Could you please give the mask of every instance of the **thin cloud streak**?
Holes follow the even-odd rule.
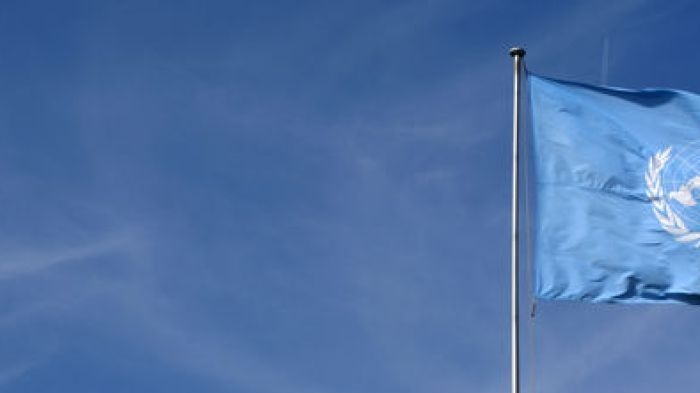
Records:
[[[662,328],[672,317],[679,306],[661,307],[647,306],[641,306],[624,317],[616,319],[601,329],[586,337],[580,338],[570,332],[566,335],[569,340],[576,338],[576,343],[568,342],[567,346],[572,350],[562,350],[560,344],[559,349],[550,349],[550,355],[546,359],[536,358],[538,374],[536,378],[536,385],[541,392],[559,392],[580,384],[587,379],[627,358],[634,358],[641,347],[651,348],[655,343],[655,332]],[[549,314],[543,311],[541,306],[540,318]],[[557,334],[551,329],[547,329],[545,334]],[[545,340],[549,338],[543,336],[541,340]]]
[[[0,386],[5,385],[17,379],[22,377],[27,374],[33,369],[42,363],[48,360],[46,357],[45,359],[29,361],[19,362],[11,366],[4,368],[0,369]]]
[[[79,246],[50,250],[37,251],[35,247],[31,247],[26,250],[0,254],[0,280],[14,279],[19,277],[41,273],[56,266],[80,262],[113,252],[122,251],[133,246],[131,235],[127,236],[124,232],[108,235],[93,242]]]

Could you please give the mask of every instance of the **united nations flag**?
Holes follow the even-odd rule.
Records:
[[[700,96],[677,90],[632,90],[607,88],[550,79],[530,74],[527,77],[532,116],[532,131],[528,152],[533,162],[534,219],[529,223],[533,236],[537,296],[546,299],[585,300],[595,302],[679,302],[700,304]]]

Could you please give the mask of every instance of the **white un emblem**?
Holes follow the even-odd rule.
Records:
[[[700,247],[700,142],[694,142],[677,151],[672,151],[671,147],[662,150],[650,157],[647,169],[645,173],[646,192],[652,204],[652,210],[662,228],[674,237],[677,241],[685,243],[694,243],[694,247]]]

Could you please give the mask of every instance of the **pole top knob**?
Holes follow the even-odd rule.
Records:
[[[525,49],[524,49],[520,47],[514,47],[509,50],[509,54],[513,57],[524,57],[526,53]]]

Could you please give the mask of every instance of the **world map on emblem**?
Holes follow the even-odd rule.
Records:
[[[694,231],[700,230],[700,140],[683,146],[674,147],[669,159],[661,173],[661,184],[666,201],[689,230]]]
[[[649,200],[653,213],[662,229],[682,243],[692,243],[696,248],[700,248],[700,230],[696,230],[700,221],[700,215],[697,208],[700,195],[700,177],[697,169],[700,162],[697,152],[697,143],[687,145],[677,153],[673,151],[673,146],[658,151],[650,157],[644,177],[646,185],[646,194]]]

